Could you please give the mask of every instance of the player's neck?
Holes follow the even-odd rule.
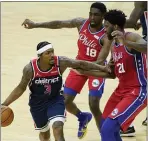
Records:
[[[101,30],[103,26],[102,22],[101,24],[96,27],[94,27],[94,28],[90,26],[90,31],[93,33],[97,32]]]
[[[38,66],[41,71],[49,71],[52,67],[52,65],[46,63],[41,60],[38,61]]]

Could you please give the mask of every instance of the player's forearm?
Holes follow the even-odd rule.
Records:
[[[21,87],[16,87],[11,93],[8,97],[2,104],[3,105],[8,106],[9,105],[16,100],[24,93],[25,89],[19,88]]]
[[[86,61],[81,61],[80,64],[81,64],[80,67],[81,69],[86,70],[98,70],[106,72],[107,71],[105,66],[99,65],[98,64]]]
[[[138,23],[132,20],[128,19],[127,20],[125,26],[125,28],[135,28],[136,27],[136,23]]]
[[[128,46],[128,47],[133,49],[139,52],[146,53],[147,53],[147,44],[145,43],[138,43],[129,41],[125,41],[125,45]]]
[[[45,28],[54,29],[58,29],[63,28],[61,24],[61,21],[51,21],[49,22],[35,23],[34,28]]]
[[[116,76],[112,74],[109,73],[96,70],[91,70],[89,71],[83,70],[82,69],[81,74],[90,76],[99,77],[108,78],[115,79]]]

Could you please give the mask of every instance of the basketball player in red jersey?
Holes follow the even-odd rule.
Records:
[[[142,31],[143,39],[147,41],[147,25],[148,27],[147,23],[148,25],[147,12],[147,1],[135,1],[134,4],[134,8],[131,13],[129,17],[129,19],[127,19],[125,26],[125,28],[135,28],[138,20],[140,20],[140,23],[142,27]],[[133,131],[134,130],[133,126],[131,127],[129,127],[128,132],[121,132],[122,136],[128,136],[128,133]],[[147,121],[148,123],[147,117],[142,123],[142,125],[147,126]],[[147,53],[146,56],[147,58]]]
[[[78,45],[78,54],[76,58],[78,60],[86,60],[91,62],[95,62],[99,64],[105,64],[105,61],[109,53],[111,43],[105,35],[104,28],[102,23],[104,14],[106,13],[106,6],[102,3],[93,3],[90,8],[89,17],[89,19],[78,18],[66,21],[55,21],[40,23],[35,23],[28,19],[26,19],[23,23],[23,24],[27,29],[38,28],[61,29],[59,28],[73,28],[77,27],[77,28],[79,32],[79,38],[77,43]],[[104,86],[105,80],[102,78],[80,75],[76,74],[74,71],[70,71],[70,72],[66,80],[64,90],[65,102],[67,111],[68,111],[76,116],[77,116],[79,122],[78,137],[79,139],[83,138],[86,132],[87,126],[87,125],[90,121],[92,117],[93,116],[89,113],[85,112],[81,112],[73,101],[75,98],[77,94],[81,92],[81,90],[88,79],[89,95],[89,105],[91,112],[92,112],[96,122],[97,127],[99,130],[99,126],[101,115],[101,111],[99,106],[100,102],[100,99],[104,90]]]
[[[31,60],[31,62],[24,67],[23,71],[23,75],[21,81],[18,85],[11,93],[8,97],[3,103],[2,105],[7,106],[8,106],[17,99],[25,92],[27,85],[28,85],[31,93],[30,94],[29,102],[30,110],[32,116],[35,123],[35,128],[40,131],[39,137],[41,141],[48,141],[50,140],[50,136],[48,123],[52,126],[54,135],[56,141],[65,141],[63,133],[63,127],[65,120],[65,109],[64,98],[62,94],[61,95],[62,81],[62,75],[66,69],[68,67],[75,68],[79,68],[88,70],[93,69],[100,69],[104,70],[104,66],[97,65],[97,64],[85,61],[77,60],[70,59],[65,57],[54,56],[54,50],[52,44],[47,42],[40,42],[37,46],[37,53],[39,57],[35,59]]]
[[[119,79],[119,83],[117,87],[109,99],[106,105],[102,116],[101,129],[101,135],[102,141],[122,141],[119,132],[121,127],[123,131],[126,131],[129,126],[135,118],[147,105],[147,80],[146,59],[144,55],[147,50],[147,44],[145,40],[139,35],[134,33],[129,32],[125,33],[124,27],[126,20],[125,15],[122,11],[118,10],[111,10],[106,13],[104,17],[105,21],[104,26],[110,40],[114,39],[113,40],[112,45],[111,51],[112,49],[112,56],[111,60],[108,65],[112,71],[112,73],[101,72],[96,70],[86,71],[77,70],[82,74],[89,75],[98,77],[113,78],[117,77]]]

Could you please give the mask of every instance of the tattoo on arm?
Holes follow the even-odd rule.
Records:
[[[75,69],[92,70],[91,69],[97,70],[106,71],[105,66],[98,65],[98,64],[86,61],[78,60],[70,59],[66,57],[60,57],[60,64],[61,68],[65,68],[63,70],[67,68],[68,67]]]
[[[20,84],[19,82],[19,87],[23,89],[27,89],[26,88],[30,80],[33,76],[33,72],[32,68],[31,63],[30,63],[26,65],[23,70],[23,74]]]
[[[23,94],[27,87],[27,85],[32,77],[32,73],[33,75],[32,70],[31,64],[29,64],[25,66],[23,70],[23,75],[21,81],[18,85],[18,86],[14,88],[14,89],[3,103],[3,105],[8,106],[9,105],[16,100]]]
[[[74,18],[76,19],[61,21],[57,20],[53,21],[40,23],[36,23],[36,27],[40,27],[39,28],[41,27],[44,28],[56,29],[65,28],[76,28],[74,27],[80,28],[80,26],[84,23],[85,19],[83,18]]]

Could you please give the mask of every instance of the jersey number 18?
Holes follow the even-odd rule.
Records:
[[[97,53],[96,49],[95,49],[88,47],[87,46],[86,55],[92,57],[96,57]]]

